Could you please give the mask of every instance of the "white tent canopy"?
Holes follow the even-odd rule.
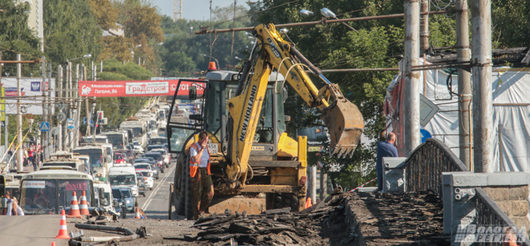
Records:
[[[494,137],[493,163],[488,168],[494,172],[505,171],[530,171],[530,72],[524,71],[509,70],[507,71],[494,71],[492,80]],[[432,136],[443,142],[458,156],[459,152],[459,142],[458,99],[458,80],[455,72],[450,78],[449,74],[441,70],[430,70],[421,72],[421,82],[420,91],[427,99],[437,106],[438,110],[430,120],[421,128],[428,131]],[[387,90],[386,101],[385,105],[389,129],[395,132],[398,136],[398,149],[401,155],[405,153],[402,139],[404,129],[403,124],[403,111],[402,98],[403,80],[399,74],[392,82]],[[423,108],[423,112],[430,111]],[[449,87],[453,93],[449,93]]]

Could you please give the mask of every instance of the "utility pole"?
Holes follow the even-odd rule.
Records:
[[[21,89],[20,82],[22,75],[22,65],[21,63],[17,63],[17,145],[19,148],[17,152],[17,172],[23,172],[23,156],[22,125],[22,120],[21,105],[20,101],[21,95]],[[21,54],[17,54],[17,61],[20,62],[21,60]]]
[[[49,63],[48,64],[48,84],[47,88],[48,92],[48,101],[47,99],[48,105],[47,104],[48,112],[48,116],[47,121],[50,123],[50,129],[52,125],[53,119],[53,110],[52,105],[54,105],[55,105],[55,100],[52,104],[52,66],[51,62]],[[52,143],[51,138],[51,128],[49,132],[45,132],[45,133],[47,141],[47,145],[46,152],[44,152],[44,159],[48,159],[49,155],[54,152]]]
[[[75,134],[75,145],[73,146],[77,147],[79,143],[80,139],[80,129],[79,131],[80,123],[81,109],[82,105],[82,101],[80,97],[79,96],[79,81],[82,80],[86,80],[85,78],[86,72],[85,74],[86,68],[84,64],[82,64],[80,74],[78,71],[78,79],[77,79],[75,95],[77,107],[76,105],[76,113],[75,118],[76,116],[75,123],[75,130],[74,128]]]
[[[421,30],[420,32],[421,42],[420,44],[421,50],[424,54],[428,51],[429,47],[429,13],[428,15],[429,7],[429,0],[421,0],[421,12],[424,13],[428,13],[426,14],[421,16],[421,20],[420,25]]]
[[[43,100],[42,103],[42,121],[44,122],[48,121],[47,120],[46,93],[45,87],[46,81],[46,67],[45,58],[46,57],[42,56],[41,71],[42,69],[42,81],[41,85],[42,95]],[[40,130],[41,144],[41,149],[45,154],[47,151],[47,140],[45,134],[45,132],[41,131]]]
[[[405,117],[404,121],[405,125],[405,133],[404,137],[405,151],[408,156],[420,143],[420,131],[419,120],[420,116],[419,111],[420,97],[419,86],[420,80],[419,82],[420,75],[418,71],[412,71],[412,67],[418,65],[420,47],[419,46],[419,30],[420,8],[418,0],[405,0],[405,48],[404,71],[403,76],[405,76],[405,94],[404,113]]]
[[[472,0],[471,6],[472,20],[472,73],[474,94],[473,99],[473,130],[474,136],[473,140],[474,154],[474,168],[475,172],[491,172],[490,166],[493,159],[493,120],[492,97],[492,53],[491,30],[491,0]]]
[[[57,77],[58,85],[58,93],[56,93],[56,98],[59,98],[59,102],[62,104],[64,103],[63,94],[63,69],[62,65],[58,65],[58,73]],[[62,151],[62,124],[63,123],[58,120],[57,121],[58,132],[56,137],[57,141],[56,145],[58,151]],[[62,113],[62,108],[60,108],[60,112],[56,114]]]
[[[459,152],[460,158],[465,165],[467,166],[468,170],[473,170],[472,157],[471,150],[472,152],[471,113],[471,102],[472,98],[471,83],[471,73],[459,67],[458,72],[459,118]],[[470,60],[469,38],[468,17],[468,7],[467,0],[456,0],[456,26],[457,48],[457,62],[466,62]]]

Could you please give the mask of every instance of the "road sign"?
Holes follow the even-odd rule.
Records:
[[[41,122],[40,127],[40,131],[44,132],[48,132],[50,129],[50,127],[49,122]]]
[[[58,115],[57,113],[57,120],[61,122],[65,121],[66,119],[66,114],[62,112],[61,111]]]
[[[72,130],[75,128],[73,119],[69,119],[71,118],[67,119],[67,129]]]

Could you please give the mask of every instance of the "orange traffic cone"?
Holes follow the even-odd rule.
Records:
[[[306,201],[305,208],[306,209],[312,206],[312,202],[310,197],[308,197]]]
[[[76,192],[74,190],[72,197],[71,203],[70,206],[70,210],[68,216],[70,218],[74,217],[77,218],[81,218],[81,215],[79,210],[79,206],[77,200]]]
[[[135,219],[142,219],[141,215],[140,215],[138,207],[136,207],[135,212]]]
[[[51,246],[56,246],[55,242],[53,240]]]
[[[88,203],[86,197],[86,193],[84,190],[80,199],[80,206],[79,204],[80,211],[80,215],[89,215]]]
[[[56,239],[70,239],[70,236],[68,235],[67,228],[65,212],[64,208],[62,211],[61,209],[61,214],[60,227],[58,235],[57,234]],[[51,244],[54,245],[54,242]]]

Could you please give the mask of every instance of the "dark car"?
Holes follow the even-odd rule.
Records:
[[[146,147],[147,151],[150,151],[154,149],[165,148],[164,145],[149,145]]]
[[[164,158],[162,154],[163,153],[151,151],[142,155],[143,158],[149,158],[149,157],[154,159],[161,172],[164,172],[164,168],[165,164],[164,162]]]
[[[132,193],[130,188],[112,188],[112,192],[113,198],[116,202],[115,209],[118,214],[121,210],[122,205],[123,206],[125,207],[127,212],[134,212],[135,203],[135,199]]]

